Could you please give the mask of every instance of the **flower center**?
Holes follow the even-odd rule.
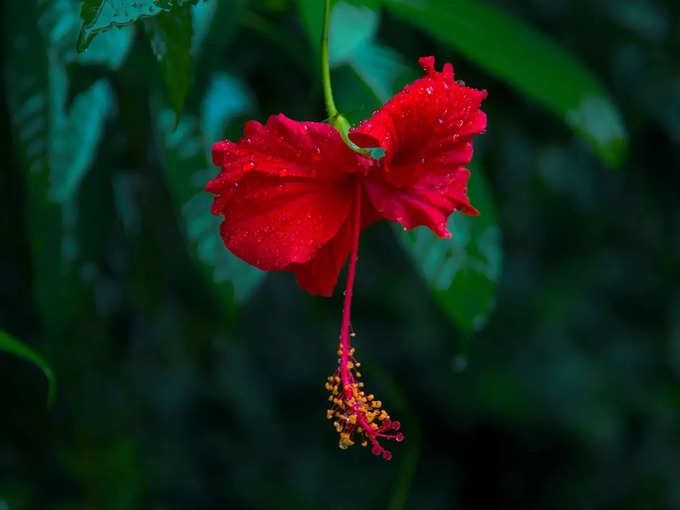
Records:
[[[373,394],[366,394],[363,389],[364,383],[360,381],[361,375],[359,371],[360,364],[354,356],[355,349],[351,345],[350,338],[355,336],[354,332],[350,332],[350,319],[352,292],[356,269],[361,221],[361,203],[362,191],[361,182],[357,180],[354,201],[352,210],[353,236],[344,302],[338,353],[338,368],[334,374],[327,379],[326,388],[332,394],[328,397],[332,405],[327,411],[327,418],[336,420],[332,423],[340,435],[339,448],[345,449],[354,444],[354,433],[359,436],[361,445],[365,447],[371,441],[373,454],[382,456],[388,461],[392,456],[391,452],[383,448],[379,442],[379,438],[393,439],[400,442],[405,438],[401,432],[396,432],[400,426],[399,421],[391,421],[389,415],[382,407],[381,401],[375,399]]]

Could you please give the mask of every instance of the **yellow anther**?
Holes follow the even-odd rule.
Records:
[[[380,408],[382,405],[381,401],[380,400],[376,400],[372,402],[372,406],[376,408]]]
[[[354,365],[353,364],[350,360],[347,364],[347,369],[352,369]]]
[[[355,374],[356,377],[358,378],[362,377],[362,374],[360,372],[356,371]]]
[[[368,446],[367,445],[367,441],[365,439],[362,443],[361,441],[361,446],[364,447]]]
[[[369,394],[367,397],[367,398],[369,401],[374,399],[374,395],[373,394]]]
[[[329,420],[333,418],[334,413],[331,409],[327,410],[326,415],[327,419],[329,419]]]
[[[350,437],[349,433],[343,432],[341,433],[340,434],[340,439],[339,444],[344,445],[345,445],[345,448],[354,444],[354,443],[350,438]]]
[[[358,417],[354,414],[352,414],[349,418],[349,422],[352,424],[356,424],[357,418]]]

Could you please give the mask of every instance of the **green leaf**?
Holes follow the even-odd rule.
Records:
[[[436,301],[450,318],[467,334],[482,329],[495,304],[496,285],[500,276],[502,259],[501,234],[496,218],[491,196],[482,172],[474,164],[469,184],[470,201],[482,213],[477,217],[469,217],[456,212],[450,216],[447,226],[452,235],[451,239],[439,239],[426,227],[419,227],[407,233],[402,232],[396,227],[398,238],[429,286]]]
[[[402,56],[390,48],[381,46],[371,42],[359,50],[348,59],[349,66],[355,71],[357,75],[369,88],[381,104],[387,102],[400,87],[411,80],[404,77],[409,74],[415,79],[415,72],[410,70],[403,62]]]
[[[234,79],[223,73],[217,73],[212,80],[202,106],[202,117],[200,121],[194,116],[184,114],[174,131],[174,114],[168,109],[162,109],[157,116],[162,140],[165,166],[172,195],[178,204],[187,237],[204,273],[213,282],[218,293],[228,308],[235,298],[238,303],[244,303],[258,287],[265,274],[237,258],[226,249],[219,234],[219,228],[222,218],[214,216],[211,211],[212,196],[204,190],[206,183],[217,174],[218,170],[212,164],[209,150],[213,143],[224,138],[224,130],[229,119],[248,110],[251,103],[250,97],[244,88]]]
[[[486,3],[473,0],[382,0],[392,14],[407,23],[417,26],[442,42],[451,46],[560,117],[579,134],[590,143],[598,155],[606,164],[615,167],[621,164],[627,150],[627,134],[620,113],[597,78],[570,52],[529,26]]]
[[[193,29],[191,8],[187,5],[176,9],[171,13],[163,13],[145,22],[153,51],[160,65],[163,78],[166,85],[170,102],[175,112],[177,123],[182,109],[189,86],[191,76],[192,60],[191,49]]]
[[[39,367],[43,372],[48,382],[48,394],[47,401],[49,407],[54,401],[57,386],[56,379],[51,369],[43,358],[37,354],[24,344],[4,331],[0,329],[0,350],[8,352],[26,360]]]
[[[217,0],[206,0],[195,5],[192,10],[193,33],[192,38],[191,54],[196,56],[199,52],[203,43],[206,39],[214,22],[219,5]]]
[[[26,170],[27,215],[30,231],[31,252],[34,275],[33,280],[33,291],[42,316],[53,326],[61,321],[62,286],[60,282],[61,266],[61,208],[47,200],[48,181],[49,177],[48,158],[52,97],[50,84],[51,75],[46,44],[35,21],[40,15],[35,1],[27,0],[23,2],[6,2],[4,16],[7,55],[7,86],[8,108],[14,134],[19,143],[22,165]]]
[[[211,151],[212,144],[224,139],[227,125],[230,120],[236,116],[245,113],[254,102],[248,91],[239,81],[224,73],[215,73],[211,81],[202,103],[201,112],[201,129],[208,163],[212,160]]]
[[[125,27],[102,34],[82,53],[76,52],[76,44],[81,25],[81,21],[78,15],[79,0],[51,0],[45,3],[45,8],[38,21],[42,33],[48,45],[58,52],[60,60],[67,62],[75,62],[81,64],[104,64],[116,70],[122,63],[130,50],[134,37],[134,27]]]
[[[329,61],[331,66],[335,66],[345,62],[374,38],[379,24],[379,17],[376,11],[366,7],[355,7],[343,2],[339,2],[332,9],[330,15],[329,44]]]
[[[81,0],[81,7],[80,16],[82,20],[82,25],[77,42],[77,48],[80,53],[87,48],[96,34],[109,30],[114,27],[121,27],[129,25],[140,19],[152,17],[164,12],[169,12],[188,4],[195,4],[198,0]]]
[[[62,202],[72,197],[78,185],[93,162],[103,134],[105,122],[112,112],[114,101],[111,87],[106,79],[100,79],[88,89],[77,95],[68,113],[62,113],[55,118],[55,124],[50,141],[49,165],[51,169],[49,197],[52,201]]]
[[[36,0],[27,0],[21,3],[11,2],[6,4],[4,33],[7,37],[7,89],[8,107],[13,131],[17,139],[26,179],[26,215],[30,233],[33,292],[49,335],[58,336],[61,327],[68,323],[78,309],[72,304],[77,292],[72,263],[78,251],[78,242],[74,233],[78,209],[73,198],[78,183],[91,162],[100,133],[103,114],[109,107],[100,108],[102,103],[111,103],[107,98],[90,112],[84,96],[104,98],[111,95],[105,82],[99,82],[75,98],[70,111],[66,108],[68,96],[68,80],[63,59],[65,55],[55,26],[60,24],[60,17],[50,10],[57,7],[51,4],[45,9],[39,7]],[[69,22],[66,18],[62,28],[68,32]],[[61,201],[55,204],[48,196]]]

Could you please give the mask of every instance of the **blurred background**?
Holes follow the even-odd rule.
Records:
[[[416,58],[435,54],[438,68],[449,61],[468,86],[487,90],[488,133],[477,138],[470,192],[479,218],[451,217],[452,240],[436,240],[425,230],[405,233],[382,221],[363,234],[352,319],[367,385],[402,424],[406,442],[389,446],[395,457],[387,463],[359,447],[340,452],[335,431],[325,419],[325,378],[333,372],[341,312],[341,285],[331,300],[307,295],[288,273],[263,274],[232,257],[223,247],[203,184],[216,173],[208,158],[213,141],[240,138],[244,121],[282,112],[296,120],[325,120],[317,61],[323,4],[317,0],[209,0],[195,3],[176,0],[7,0],[3,1],[0,204],[0,509],[270,509],[615,508],[619,509],[680,508],[680,131],[680,3],[669,0],[494,0],[355,0],[333,4],[330,47],[336,103],[356,123],[420,74]],[[59,387],[51,407],[42,370],[55,376]]]

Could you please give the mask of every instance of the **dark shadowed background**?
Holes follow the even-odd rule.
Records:
[[[293,119],[324,121],[318,63],[322,2],[318,0],[205,1],[155,0],[7,0],[3,1],[0,210],[0,510],[245,509],[615,508],[619,509],[680,508],[680,63],[680,4],[672,0],[554,0],[386,0],[337,2],[332,13],[331,56],[336,102],[355,123],[420,74],[416,58],[432,54],[471,87],[487,89],[488,133],[477,138],[470,192],[480,218],[452,217],[453,240],[436,240],[426,232],[405,233],[382,221],[362,235],[353,310],[358,352],[368,386],[402,424],[406,439],[387,463],[359,447],[339,451],[336,434],[325,418],[325,378],[334,371],[343,286],[329,299],[306,295],[288,273],[263,274],[234,259],[223,247],[203,184],[217,172],[208,161],[212,142],[240,137],[244,121],[282,112]],[[58,388],[51,407],[41,366],[56,377]]]

